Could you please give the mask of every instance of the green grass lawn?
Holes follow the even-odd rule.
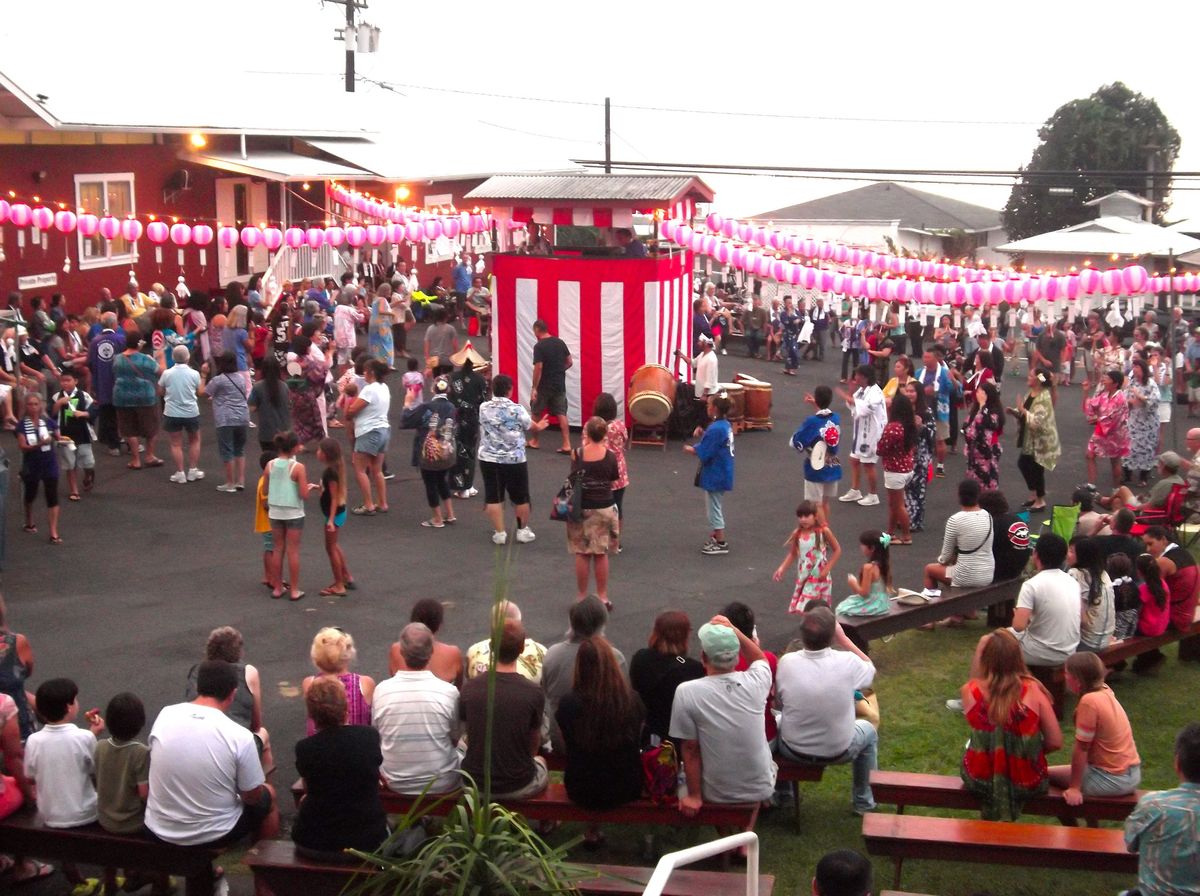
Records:
[[[939,629],[936,633],[907,632],[888,642],[874,642],[872,655],[878,669],[876,683],[881,712],[879,760],[880,768],[955,775],[968,732],[963,718],[943,707],[965,680],[966,662],[985,627],[978,621],[962,629]],[[801,829],[796,828],[790,808],[763,814],[756,828],[762,839],[762,871],[776,875],[779,896],[807,896],[814,863],[828,850],[838,848],[863,849],[860,819],[850,813],[850,766],[832,767],[818,784],[802,784]],[[1168,663],[1155,675],[1140,678],[1128,672],[1114,676],[1111,683],[1130,717],[1143,765],[1143,789],[1162,789],[1176,784],[1172,760],[1173,737],[1180,728],[1198,718],[1196,696],[1200,691],[1200,664],[1179,664],[1170,646]],[[1122,875],[912,860],[905,863],[902,889],[915,893],[955,896],[986,892],[995,896],[1046,896],[1096,896],[1114,894],[1136,882]],[[596,853],[578,850],[578,861],[623,864],[648,864],[640,855],[646,828],[607,830],[608,844]],[[681,828],[655,831],[658,855],[710,838],[712,831]],[[1073,735],[1073,698],[1068,698],[1064,749],[1050,757],[1051,764],[1068,764]],[[892,865],[885,857],[875,859],[876,891],[891,888]],[[579,834],[578,826],[566,825],[553,839]],[[951,814],[913,807],[909,813]],[[1051,819],[1028,818],[1029,822],[1055,823]]]

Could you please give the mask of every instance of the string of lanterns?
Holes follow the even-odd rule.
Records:
[[[1200,276],[1191,273],[1172,276],[1151,276],[1141,264],[1099,271],[1089,267],[1066,275],[1003,271],[901,257],[763,228],[712,214],[706,220],[709,232],[676,219],[662,222],[662,236],[677,245],[752,274],[803,287],[881,301],[914,301],[933,304],[975,304],[1047,300],[1077,299],[1081,294],[1133,295],[1151,293],[1200,291]],[[822,269],[783,258],[783,254],[844,266],[845,270]]]

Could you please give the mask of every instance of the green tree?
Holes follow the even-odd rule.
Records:
[[[1082,173],[1068,176],[1037,176],[1036,172],[1067,171],[1147,171],[1152,159],[1155,172],[1153,197],[1158,203],[1152,214],[1159,224],[1168,210],[1172,171],[1182,142],[1155,100],[1133,91],[1120,82],[1102,87],[1090,96],[1061,105],[1039,130],[1040,143],[1022,172],[1026,174],[1015,184],[1001,216],[1010,239],[1018,239],[1080,223],[1094,216],[1084,203],[1117,189],[1143,195],[1147,192],[1147,175],[1090,176]],[[1071,194],[1050,194],[1049,187],[1070,188]]]

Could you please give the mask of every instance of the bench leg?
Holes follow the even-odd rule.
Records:
[[[215,883],[215,877],[210,865],[206,872],[201,872],[187,876],[185,884],[185,896],[213,896]]]
[[[801,826],[800,791],[800,781],[791,781],[791,786],[793,802],[793,808],[794,822],[798,830]]]
[[[899,890],[901,886],[902,869],[903,859],[900,855],[894,858],[894,873],[893,888]]]

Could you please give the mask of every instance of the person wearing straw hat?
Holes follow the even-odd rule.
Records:
[[[450,486],[456,498],[472,498],[479,493],[473,486],[479,440],[479,408],[488,396],[488,385],[486,380],[478,371],[489,363],[467,342],[463,349],[451,356],[451,361],[458,369],[449,376],[449,398],[457,410],[458,418],[456,463],[449,473]]]

